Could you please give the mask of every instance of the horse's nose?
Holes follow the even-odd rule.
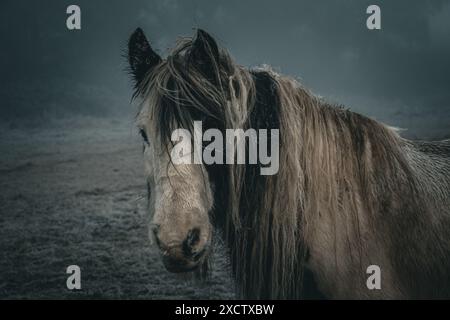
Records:
[[[151,228],[157,245],[163,253],[164,257],[173,261],[178,260],[181,262],[184,260],[194,262],[198,261],[202,257],[206,250],[206,243],[201,241],[201,232],[200,228],[193,228],[188,231],[187,234],[182,241],[173,241],[173,239],[167,240],[164,237],[161,233],[161,229],[157,224]]]

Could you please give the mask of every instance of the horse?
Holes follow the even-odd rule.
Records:
[[[131,36],[128,43],[129,70],[134,82],[134,99],[140,101],[136,122],[143,138],[145,168],[151,214],[149,236],[159,249],[166,269],[176,273],[194,272],[207,277],[212,249],[218,236],[225,243],[239,297],[247,299],[304,299],[319,297],[330,299],[409,299],[450,297],[450,141],[431,142],[406,140],[393,128],[315,95],[293,78],[279,74],[267,66],[248,68],[238,65],[207,31],[198,29],[193,37],[180,38],[164,60],[153,50],[142,29],[138,28]],[[172,132],[181,127],[192,132],[194,121],[202,121],[204,128],[215,128],[223,132],[228,129],[279,129],[279,171],[273,175],[260,175],[261,164],[173,164],[169,153],[174,147]],[[368,266],[379,266],[380,288],[371,288],[368,284]]]

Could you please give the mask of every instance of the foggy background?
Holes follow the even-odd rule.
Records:
[[[122,56],[128,37],[136,27],[142,26],[155,49],[164,55],[178,36],[191,36],[197,27],[207,30],[234,56],[237,62],[246,66],[270,65],[277,71],[297,78],[315,93],[324,96],[327,100],[345,105],[353,110],[402,128],[408,128],[407,135],[429,138],[440,138],[449,135],[450,110],[450,1],[435,0],[395,1],[278,1],[158,0],[113,1],[109,0],[69,1],[44,0],[38,1],[8,0],[2,2],[0,14],[0,41],[1,99],[0,116],[4,123],[13,121],[16,125],[31,119],[41,119],[33,124],[44,124],[43,119],[84,115],[102,117],[133,115],[134,111],[129,105],[131,92],[129,79],[124,71],[126,64]],[[377,3],[382,9],[382,30],[371,31],[366,28],[366,6]],[[79,4],[82,14],[82,31],[69,31],[66,27],[66,7],[71,4]]]
[[[154,49],[164,56],[179,36],[192,36],[197,28],[203,28],[214,36],[232,55],[239,64],[250,67],[269,64],[277,71],[296,78],[315,93],[328,100],[395,126],[409,129],[401,134],[412,138],[431,139],[450,138],[450,1],[432,0],[346,1],[189,0],[129,1],[95,0],[2,0],[0,6],[0,299],[61,298],[228,299],[235,298],[226,249],[215,245],[210,278],[204,283],[184,281],[167,272],[162,264],[159,250],[148,241],[148,225],[151,211],[148,207],[142,157],[142,143],[133,122],[137,107],[130,105],[132,92],[124,54],[128,38],[137,27],[143,27]],[[71,3],[81,6],[82,31],[69,31],[66,27],[66,9]],[[369,31],[366,27],[366,9],[371,3],[381,6],[382,30]],[[66,286],[66,267],[74,264],[81,267],[82,291],[69,291]]]

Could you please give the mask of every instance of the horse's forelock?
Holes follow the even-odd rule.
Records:
[[[253,94],[253,82],[250,72],[235,64],[225,50],[221,50],[221,59],[213,69],[219,82],[208,79],[189,57],[192,41],[183,39],[166,59],[144,78],[136,93],[142,100],[142,108],[147,108],[156,121],[162,143],[170,143],[171,133],[178,128],[184,128],[192,131],[192,125],[194,120],[210,120],[217,126],[221,128],[230,127],[241,127],[247,117],[247,104],[251,104],[251,98]]]

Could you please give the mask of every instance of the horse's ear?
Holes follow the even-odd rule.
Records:
[[[138,27],[131,36],[129,40],[128,47],[128,58],[132,74],[137,84],[139,84],[147,73],[163,60],[161,58],[157,53],[153,51],[142,29]]]
[[[220,57],[220,52],[217,44],[213,37],[203,30],[198,29],[196,37],[192,44],[190,52],[190,62],[194,64],[198,69],[207,75],[212,75],[217,67],[219,63]]]

